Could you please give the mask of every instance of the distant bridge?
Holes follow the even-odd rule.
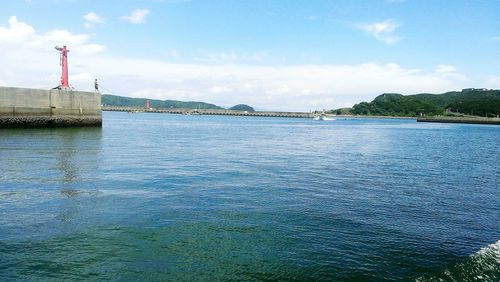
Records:
[[[257,111],[253,112],[249,111],[242,111],[218,109],[186,109],[180,108],[158,109],[148,109],[136,107],[125,107],[107,106],[103,106],[101,111],[109,111],[132,112],[162,113],[176,114],[193,115],[220,115],[243,116],[249,116],[272,117],[301,118],[312,118],[316,115],[314,113],[298,112],[285,112],[263,111]]]

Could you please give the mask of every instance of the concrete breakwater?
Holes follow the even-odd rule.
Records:
[[[19,127],[57,127],[80,126],[102,126],[101,97],[100,93],[78,91],[74,91],[70,89],[50,89],[52,90],[6,87],[0,87],[0,128]]]
[[[447,123],[457,123],[478,124],[483,124],[500,125],[500,118],[496,118],[476,117],[448,117],[442,116],[440,117],[434,117],[418,118],[417,121],[420,122],[426,122]]]
[[[183,109],[179,108],[165,109],[151,109],[128,107],[123,107],[103,106],[102,110],[106,111],[139,112],[162,113],[193,115],[199,114],[204,115],[221,115],[244,116],[250,116],[273,117],[278,117],[301,118],[311,118],[315,116],[313,113],[301,112],[282,112],[260,111],[251,112],[249,111],[222,110],[214,109]]]

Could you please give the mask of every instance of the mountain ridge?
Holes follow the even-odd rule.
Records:
[[[343,108],[332,110],[329,113],[343,114],[389,116],[406,116],[410,117],[430,115],[471,115],[493,117],[500,115],[500,90],[493,90],[468,88],[461,91],[451,91],[440,94],[422,93],[410,95],[404,95],[397,93],[384,93],[376,97],[370,102],[363,102],[356,104],[350,108]]]

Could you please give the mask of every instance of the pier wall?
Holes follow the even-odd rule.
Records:
[[[468,117],[453,117],[439,116],[437,117],[433,117],[419,118],[418,117],[417,122],[424,122],[447,123],[455,123],[476,124],[481,124],[500,125],[500,118],[475,117],[470,116]]]
[[[103,106],[103,111],[110,111],[133,112],[162,113],[175,114],[196,115],[194,114],[205,115],[221,115],[242,116],[275,117],[298,118],[310,118],[314,117],[314,113],[298,112],[281,112],[261,111],[257,111],[253,112],[245,111],[217,109],[185,109],[181,108],[163,109],[149,109],[133,107],[104,106]]]
[[[49,90],[8,87],[0,87],[0,128],[5,127],[49,127],[72,126],[102,126],[101,97],[100,93],[67,90],[53,89]]]

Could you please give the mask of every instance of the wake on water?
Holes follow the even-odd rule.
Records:
[[[483,248],[462,262],[456,264],[442,271],[420,277],[421,278],[416,279],[417,282],[436,281],[500,281],[500,240],[495,243]]]

